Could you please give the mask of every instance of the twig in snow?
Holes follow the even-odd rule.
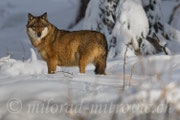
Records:
[[[126,75],[125,77],[126,73],[126,58],[128,47],[127,45],[126,48],[126,49],[124,53],[124,58],[123,62],[124,60],[123,67],[123,91],[125,88],[125,83],[126,85],[125,79],[126,81]]]
[[[66,77],[72,78],[70,79],[74,78],[72,76],[74,76],[74,74],[69,72],[62,71],[58,71],[55,73],[59,73],[57,72],[62,73],[64,73],[62,74]],[[70,76],[64,75],[66,74],[70,75]]]
[[[73,73],[62,71],[56,71],[58,72],[65,73],[71,75],[75,75]]]
[[[133,85],[132,84],[132,79],[135,66],[137,63],[136,63],[132,66],[131,71],[129,82],[129,86]]]
[[[164,120],[169,120],[169,117],[170,105],[171,104],[167,103],[167,107],[166,110],[165,115],[164,118],[165,116]]]

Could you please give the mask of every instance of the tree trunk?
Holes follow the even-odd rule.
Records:
[[[88,4],[90,0],[80,0],[80,6],[77,17],[76,18],[75,22],[71,24],[68,28],[72,28],[80,22],[85,16],[86,11]]]

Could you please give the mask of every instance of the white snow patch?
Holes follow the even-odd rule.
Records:
[[[116,50],[121,54],[119,55],[123,55],[125,50],[125,45],[131,42],[132,42],[135,49],[135,50],[139,49],[138,43],[137,43],[136,39],[139,37],[143,36],[146,37],[149,31],[149,25],[147,17],[145,12],[142,6],[141,0],[121,0],[117,8],[117,19],[113,32],[114,36],[117,36],[117,41],[118,41]],[[130,50],[128,51],[127,55],[130,56],[135,55],[131,52],[129,52]]]
[[[36,53],[35,53],[33,49],[31,49],[31,58],[23,62],[23,61],[12,59],[10,59],[3,64],[2,64],[0,68],[1,74],[5,74],[14,76],[21,75],[29,75],[38,74],[47,73],[47,67],[45,63],[37,59]],[[2,59],[1,59],[2,61],[4,60]]]

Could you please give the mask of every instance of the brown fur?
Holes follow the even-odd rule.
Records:
[[[77,31],[71,32],[57,29],[54,25],[50,24],[47,19],[47,13],[46,13],[41,16],[35,17],[30,14],[28,16],[28,21],[26,30],[29,37],[33,45],[38,51],[42,59],[46,61],[47,63],[48,69],[48,73],[51,74],[55,73],[57,64],[59,66],[79,66],[80,72],[81,73],[85,73],[85,69],[88,63],[92,63],[96,66],[95,73],[98,74],[105,74],[107,53],[108,53],[106,39],[104,35],[98,32],[85,30],[81,31]],[[31,36],[28,28],[32,28],[35,33],[42,32],[45,28],[46,27],[48,28],[48,32],[46,36],[39,40],[34,40],[32,36]]]

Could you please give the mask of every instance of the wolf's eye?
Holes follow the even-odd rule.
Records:
[[[30,20],[33,20],[33,17],[30,17]]]

